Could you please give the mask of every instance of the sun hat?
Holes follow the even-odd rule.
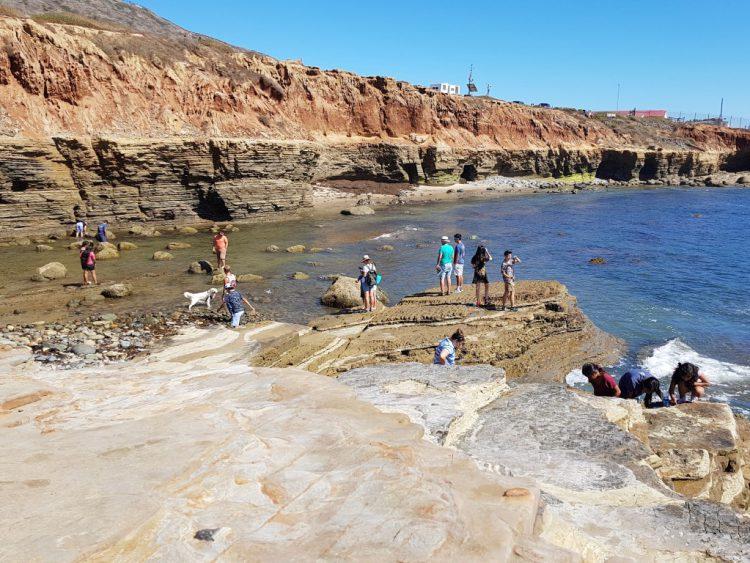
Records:
[[[450,238],[446,236],[442,236],[441,238],[441,242],[446,241],[444,242],[449,242]]]
[[[370,259],[369,255],[365,254],[362,258],[362,262],[366,262],[366,261],[370,260]]]

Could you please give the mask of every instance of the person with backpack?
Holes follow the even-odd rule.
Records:
[[[98,284],[95,270],[96,258],[94,251],[94,247],[93,243],[89,241],[82,244],[80,248],[80,261],[83,274],[83,285],[91,285],[93,280],[93,284]]]
[[[474,269],[474,274],[472,283],[475,285],[476,293],[476,307],[488,306],[489,302],[489,282],[486,264],[493,260],[491,255],[484,245],[479,245],[471,261],[472,266]],[[479,301],[483,285],[484,289],[484,301]]]
[[[369,256],[365,254],[363,257],[360,268],[360,274],[357,281],[360,285],[364,308],[365,312],[375,312],[377,303],[377,286],[380,278],[375,264]]]

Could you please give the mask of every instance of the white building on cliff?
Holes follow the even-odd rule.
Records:
[[[454,95],[460,95],[460,87],[461,86],[447,83],[441,83],[437,84],[431,84],[429,89],[436,91],[447,94]]]

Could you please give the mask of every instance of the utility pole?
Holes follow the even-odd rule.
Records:
[[[487,84],[486,96],[489,97],[490,97],[490,94],[491,84]]]
[[[619,111],[620,93],[620,83],[618,83],[617,86],[617,94],[616,111]]]
[[[723,104],[724,100],[722,96],[721,101],[719,119],[720,124],[723,118]]]

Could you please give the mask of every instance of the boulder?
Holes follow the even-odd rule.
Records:
[[[80,250],[81,247],[84,241],[79,239],[75,241],[68,244],[67,248],[71,250]]]
[[[120,251],[128,251],[137,249],[138,247],[135,243],[122,241],[124,242],[119,242],[117,245],[117,249]]]
[[[187,249],[191,248],[192,245],[190,243],[182,242],[174,242],[174,241],[169,243],[165,246],[166,250],[176,250]]]
[[[199,232],[196,228],[188,226],[183,226],[178,229],[178,232],[183,235],[189,235],[196,234]]]
[[[303,245],[292,245],[294,246],[287,247],[286,250],[287,253],[304,253],[306,249],[307,248]]]
[[[354,216],[361,216],[372,215],[376,212],[372,208],[366,205],[358,205],[347,209],[341,210],[341,215]]]
[[[125,283],[117,283],[104,288],[100,294],[106,298],[122,298],[127,296],[132,293],[132,285]]]
[[[264,280],[263,276],[258,275],[254,274],[241,274],[236,276],[237,282],[258,282]]]
[[[34,281],[43,281],[54,280],[64,278],[67,274],[67,270],[65,266],[58,262],[52,262],[38,268],[37,267],[36,273],[30,278]]]
[[[303,272],[296,272],[290,275],[290,279],[297,280],[307,280],[311,277],[309,275]]]
[[[191,263],[188,268],[188,273],[195,274],[199,274],[203,273],[211,275],[214,273],[214,268],[208,261],[204,260],[198,260]]]
[[[737,178],[736,183],[742,185],[749,183],[750,181],[747,176],[741,176]]]
[[[79,356],[85,356],[97,353],[96,352],[96,347],[83,343],[79,343],[74,345],[71,349],[73,353]]]
[[[32,242],[29,238],[23,237],[15,240],[17,246],[28,246],[32,244]]]
[[[116,259],[120,257],[119,253],[115,246],[110,243],[102,243],[106,246],[95,252],[97,260],[102,260],[104,261],[109,260]]]
[[[275,253],[280,251],[280,249],[278,246],[274,245],[268,245],[270,246],[266,247],[265,252],[271,253]]]
[[[38,252],[45,252],[55,250],[52,246],[44,244],[40,244],[36,245],[35,250]]]
[[[169,261],[174,259],[174,256],[168,252],[164,251],[155,251],[152,256],[152,260],[157,261]]]
[[[355,278],[344,276],[337,276],[331,285],[322,297],[321,302],[326,306],[335,308],[344,309],[354,308],[362,306],[362,299],[360,295],[360,286]],[[384,291],[378,289],[377,293],[378,301],[383,304],[388,304],[388,298]]]

